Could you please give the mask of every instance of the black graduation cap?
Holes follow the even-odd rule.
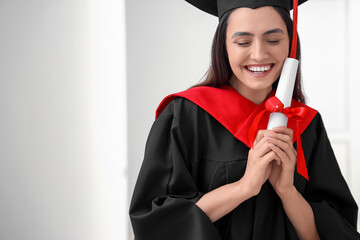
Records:
[[[185,0],[189,3],[193,5],[201,10],[218,17],[221,18],[224,13],[230,10],[242,7],[246,7],[254,9],[259,7],[266,6],[275,6],[283,8],[288,11],[293,10],[293,0]],[[300,5],[308,0],[299,0],[297,5]]]
[[[193,5],[201,10],[218,17],[221,18],[225,12],[238,8],[243,7],[251,8],[253,9],[264,6],[273,6],[280,7],[288,11],[294,9],[293,16],[293,35],[291,49],[290,58],[296,58],[297,40],[296,33],[297,35],[297,23],[298,9],[297,11],[298,6],[308,0],[184,0]]]

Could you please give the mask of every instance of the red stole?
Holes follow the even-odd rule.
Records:
[[[258,105],[247,99],[241,95],[233,88],[229,85],[225,85],[220,88],[207,87],[207,86],[192,88],[178,93],[172,94],[163,99],[156,111],[156,119],[166,106],[174,99],[178,97],[186,98],[206,111],[225,127],[229,131],[233,134],[233,136],[250,148],[252,144],[249,139],[249,130],[254,120],[259,113],[265,109],[265,102],[271,97],[275,95],[275,91],[272,92],[262,103]],[[289,118],[287,127],[292,129],[294,132],[293,144],[296,140],[295,133],[298,132],[300,136],[311,122],[317,113],[317,111],[293,99],[291,104],[291,108],[302,107],[306,108],[308,112],[305,119],[298,123],[298,130],[297,127],[297,123],[294,119]],[[263,115],[258,125],[257,129],[266,129],[270,113],[267,110]]]

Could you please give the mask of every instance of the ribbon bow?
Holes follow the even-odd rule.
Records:
[[[287,117],[292,119],[296,121],[296,128],[295,135],[297,143],[297,172],[305,178],[309,180],[307,169],[301,141],[301,137],[299,131],[299,122],[303,121],[309,111],[303,107],[298,107],[294,108],[290,107],[284,108],[284,104],[275,96],[273,96],[266,101],[265,105],[265,109],[260,112],[255,118],[249,130],[249,140],[252,147],[256,137],[260,121],[266,111],[269,111],[270,113],[277,112],[285,114]]]

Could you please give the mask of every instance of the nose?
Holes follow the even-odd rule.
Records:
[[[255,41],[252,46],[251,58],[254,60],[258,62],[261,62],[267,58],[268,58],[268,52],[266,47],[265,44],[260,41]]]

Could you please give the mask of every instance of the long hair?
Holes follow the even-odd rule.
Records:
[[[211,61],[210,66],[203,78],[204,80],[198,84],[192,87],[207,86],[214,87],[218,88],[228,83],[233,73],[228,60],[227,56],[226,43],[225,45],[226,37],[226,31],[228,24],[228,19],[232,11],[229,11],[224,14],[220,20],[214,36],[212,47],[211,56]],[[305,104],[305,98],[301,86],[301,53],[300,40],[297,34],[297,48],[296,59],[299,60],[299,65],[296,77],[293,94],[293,98]],[[289,52],[290,54],[291,47],[293,30],[292,27],[292,20],[290,16],[289,12],[282,8],[278,7],[273,7],[279,14],[285,23],[289,37]],[[278,79],[272,84],[273,89],[276,89],[279,79]]]

